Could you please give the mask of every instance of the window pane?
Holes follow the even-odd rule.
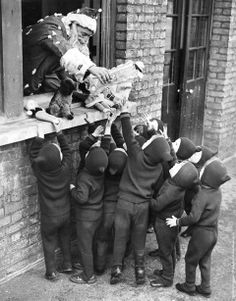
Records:
[[[192,14],[199,14],[200,7],[201,3],[201,0],[193,0],[192,3]],[[204,0],[207,1],[209,0]]]
[[[199,19],[198,32],[198,46],[205,46],[207,43],[207,36],[208,22],[207,18],[201,18]]]
[[[190,51],[189,54],[188,68],[187,73],[187,80],[193,79],[194,78],[195,60],[196,55],[196,51]]]
[[[197,54],[196,67],[196,71],[195,76],[196,78],[203,77],[204,75],[205,59],[205,49],[199,49]]]
[[[165,53],[164,62],[164,79],[163,77],[164,84],[170,83],[174,81],[174,73],[175,57],[175,53]]]
[[[197,46],[197,23],[198,25],[197,18],[195,17],[193,17],[191,23],[190,41],[190,47],[194,47]]]

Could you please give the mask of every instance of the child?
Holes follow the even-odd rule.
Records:
[[[189,138],[185,137],[181,137],[179,138],[173,142],[172,141],[173,148],[175,152],[178,159],[181,160],[186,160],[190,158],[194,153],[202,151],[200,146],[196,146]]]
[[[59,127],[54,124],[59,145],[54,143],[45,143],[43,136],[38,127],[38,137],[36,137],[31,146],[30,155],[33,170],[38,182],[38,197],[40,206],[41,220],[41,231],[46,271],[45,277],[49,280],[54,281],[58,280],[59,276],[56,270],[55,254],[55,250],[57,246],[57,239],[59,236],[59,241],[63,257],[63,263],[61,272],[72,272],[70,246],[70,193],[69,188],[71,173],[71,151]]]
[[[115,141],[117,146],[122,146],[113,149],[110,153],[108,159],[108,167],[105,173],[104,193],[103,198],[103,216],[102,223],[100,226],[96,244],[96,259],[95,263],[96,269],[96,273],[100,274],[104,273],[106,267],[107,257],[109,242],[112,241],[112,232],[114,225],[114,219],[119,189],[119,185],[122,174],[127,161],[127,154],[123,147],[125,142],[123,138],[115,124],[113,122],[112,127],[112,136]]]
[[[156,287],[167,287],[172,286],[173,282],[176,260],[176,252],[175,247],[178,236],[178,228],[171,229],[165,224],[165,220],[168,216],[175,215],[179,218],[182,216],[184,209],[184,195],[186,189],[196,185],[198,182],[198,173],[193,164],[187,161],[180,162],[182,163],[177,163],[169,170],[170,176],[163,184],[156,197],[151,200],[151,207],[155,215],[155,221],[154,226],[159,249],[159,254],[162,266],[162,270],[155,270],[153,274],[159,277],[151,282],[151,286]]]
[[[217,151],[213,151],[207,147],[205,146],[201,146],[201,151],[195,153],[187,160],[194,164],[198,170],[199,174],[201,170],[201,169],[206,162],[212,158],[217,154]],[[187,215],[191,212],[192,203],[192,199],[193,201],[195,195],[195,191],[187,188],[184,199],[184,203],[185,211]],[[191,236],[191,231],[192,227],[190,225],[185,231],[181,233],[182,238],[183,237],[186,237]]]
[[[202,168],[200,175],[201,185],[201,189],[195,198],[193,202],[191,211],[189,215],[181,218],[177,218],[174,216],[166,219],[167,226],[174,227],[178,225],[182,226],[193,225],[192,234],[191,238],[189,242],[187,252],[185,258],[185,263],[186,279],[184,283],[177,283],[176,288],[180,291],[192,296],[192,295],[199,294],[209,298],[211,294],[210,279],[211,257],[212,251],[217,242],[218,230],[218,221],[220,210],[220,206],[222,197],[220,187],[224,183],[230,179],[224,166],[219,160],[213,160]],[[196,269],[198,264],[201,272],[201,284],[197,286],[195,285],[196,277]]]
[[[102,216],[102,206],[103,208],[102,200],[104,189],[104,173],[108,163],[107,153],[109,152],[110,142],[110,137],[105,128],[105,131],[101,146],[92,146],[85,157],[85,164],[84,168],[80,170],[77,179],[76,187],[71,183],[71,194],[75,202],[76,227],[78,244],[79,247],[80,259],[83,269],[83,271],[79,274],[72,275],[70,279],[73,282],[80,284],[94,284],[96,281],[96,276],[94,275],[93,252],[93,247],[95,235],[101,222]]]
[[[113,266],[111,272],[110,284],[114,284],[119,283],[122,279],[122,262],[126,248],[126,244],[131,233],[135,259],[135,275],[137,284],[143,284],[145,281],[144,252],[149,208],[149,202],[152,196],[154,186],[161,175],[162,171],[162,167],[160,163],[162,160],[167,161],[171,160],[170,149],[168,144],[164,138],[156,135],[146,142],[141,148],[134,136],[130,120],[129,107],[124,105],[121,117],[122,130],[127,147],[128,156],[126,165],[122,175],[119,187],[119,196],[116,209],[115,220],[115,235],[113,257]]]

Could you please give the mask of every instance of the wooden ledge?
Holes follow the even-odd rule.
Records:
[[[48,134],[54,132],[53,126],[50,122],[40,121],[35,118],[28,117],[23,111],[22,116],[15,119],[4,120],[4,121],[0,123],[0,146],[6,145],[26,140],[37,136],[37,128],[39,124],[45,134]],[[94,109],[88,109],[83,107],[79,107],[79,103],[74,103],[76,104],[72,104],[72,110],[74,113],[74,120],[68,120],[61,118],[62,121],[61,126],[63,130],[84,125],[87,124],[84,118],[86,117],[91,123],[94,122],[106,119],[106,115],[105,114]],[[33,99],[42,107],[46,108],[53,94],[48,93],[46,94],[36,95],[32,96],[24,97],[24,103],[26,103],[29,99]]]

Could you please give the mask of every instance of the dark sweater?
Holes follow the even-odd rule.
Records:
[[[184,198],[185,190],[179,186],[178,186],[169,178],[168,178],[160,189],[159,192],[156,197],[151,200],[151,208],[152,208],[155,215],[159,218],[164,220],[169,217],[173,215],[179,218],[182,216],[184,209]]]
[[[155,185],[162,173],[162,167],[161,163],[153,165],[149,162],[143,151],[134,136],[130,120],[130,114],[126,113],[122,113],[121,116],[122,130],[123,134],[127,147],[128,158],[127,159],[127,164],[123,172],[120,183],[119,190],[119,198],[131,202],[136,203],[147,202],[152,198],[153,192]]]
[[[71,194],[75,202],[75,212],[77,220],[84,220],[93,221],[97,220],[100,216],[102,211],[102,205],[103,207],[102,199],[104,191],[104,174],[99,175],[97,176],[89,174],[86,168],[82,169],[77,177],[76,187],[71,190]]]
[[[105,174],[104,188],[104,192],[103,201],[106,202],[116,202],[118,198],[119,189],[119,185],[122,174],[115,175],[111,175],[108,170],[107,170]]]
[[[57,138],[63,154],[63,159],[59,168],[53,171],[46,172],[40,169],[37,164],[33,161],[37,156],[44,143],[44,139],[38,137],[33,140],[30,151],[30,158],[32,162],[32,167],[35,175],[38,181],[38,197],[40,208],[42,214],[48,216],[60,216],[70,212],[70,196],[69,185],[71,178],[71,151],[69,146],[66,141],[65,136],[61,133],[57,135]]]
[[[197,226],[212,227],[217,227],[220,210],[220,206],[222,197],[220,189],[214,189],[206,186],[202,186],[200,191],[195,197],[192,202],[192,208],[190,214],[186,216],[179,219],[179,225],[182,226],[192,225],[193,224]]]

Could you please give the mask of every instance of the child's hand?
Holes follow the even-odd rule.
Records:
[[[44,132],[42,127],[39,123],[37,126],[37,135],[39,138],[43,138],[44,140]]]
[[[96,128],[92,134],[95,138],[99,137],[102,133],[104,131],[104,127],[101,125],[100,125],[97,127]]]
[[[159,131],[164,138],[167,139],[169,138],[167,134],[167,128],[165,125],[163,128],[163,131],[159,130]]]
[[[173,228],[171,227],[174,227],[178,225],[178,219],[174,216],[170,217],[172,218],[168,218],[166,219],[166,223],[169,227]]]
[[[70,184],[70,190],[71,190],[76,187],[75,186],[74,184]]]
[[[56,122],[52,122],[55,132],[57,133],[61,132],[61,122],[57,123]]]

